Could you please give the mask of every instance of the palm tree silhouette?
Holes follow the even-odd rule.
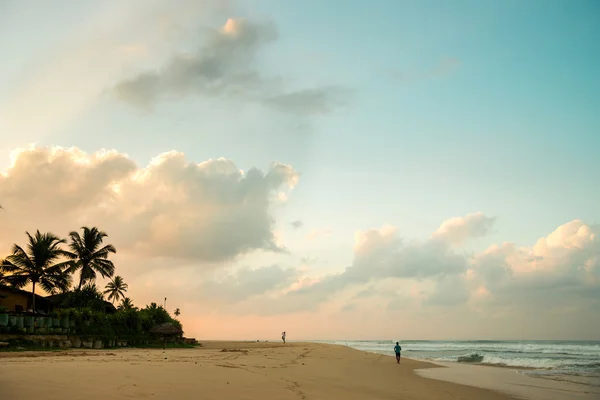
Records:
[[[15,287],[20,288],[32,283],[32,308],[35,313],[35,295],[36,285],[41,286],[47,293],[53,293],[57,290],[66,290],[70,286],[71,276],[66,272],[72,264],[72,254],[60,247],[67,242],[51,233],[42,233],[38,230],[33,237],[27,231],[28,240],[27,251],[17,244],[13,245],[12,254],[0,263],[0,269],[4,272],[11,274],[3,278]],[[62,258],[67,258],[67,261],[57,262]]]
[[[127,297],[126,297],[122,299],[121,303],[118,308],[120,310],[131,310],[136,309],[131,299]]]
[[[125,293],[128,289],[128,285],[124,282],[122,276],[115,276],[112,281],[107,284],[105,288],[106,289],[103,293],[108,295],[108,300],[112,302],[117,301],[122,298],[125,298]]]
[[[181,313],[179,308],[176,308],[175,312],[174,310],[174,315],[177,316],[179,316]]]
[[[71,241],[69,246],[73,254],[74,263],[69,272],[70,274],[80,269],[80,278],[78,288],[79,291],[84,283],[94,281],[99,273],[103,277],[112,277],[115,269],[113,262],[107,259],[110,253],[116,253],[115,247],[110,244],[103,246],[103,239],[108,236],[105,232],[99,231],[96,227],[90,228],[86,227],[82,227],[83,233],[82,237],[78,232],[74,231],[69,234]]]

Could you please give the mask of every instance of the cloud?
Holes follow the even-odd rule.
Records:
[[[326,228],[322,229],[316,229],[311,231],[306,237],[309,240],[314,240],[321,237],[328,237],[332,235],[333,231],[333,230],[329,228]]]
[[[287,265],[301,260],[284,257],[274,215],[280,193],[290,194],[298,181],[298,173],[290,166],[276,162],[264,171],[253,168],[243,173],[231,160],[220,159],[194,163],[176,151],[160,154],[142,168],[125,154],[113,150],[90,154],[78,149],[30,147],[13,152],[11,166],[0,175],[0,203],[5,208],[0,214],[0,251],[7,252],[13,242],[22,243],[25,230],[51,231],[60,235],[84,225],[95,225],[109,233],[109,241],[119,249],[117,264],[128,281],[135,301],[155,301],[157,286],[175,304],[187,304],[195,307],[191,315],[217,312],[222,318],[250,316],[276,320],[286,315],[342,315],[380,310],[386,321],[402,315],[427,324],[428,318],[455,318],[458,314],[481,320],[521,321],[546,316],[551,321],[568,310],[574,310],[592,321],[600,304],[600,227],[576,220],[563,224],[530,246],[520,246],[511,242],[492,244],[481,252],[465,251],[470,239],[485,237],[491,230],[495,219],[479,212],[445,220],[426,240],[412,240],[402,235],[397,227],[387,226],[355,232],[351,263],[333,273],[325,273],[315,266],[307,267],[313,254],[304,254],[303,265]],[[242,255],[257,251],[275,254],[260,254],[260,266],[239,266]],[[583,327],[586,336],[597,334],[597,328]]]
[[[497,306],[509,303],[518,304],[522,307],[564,307],[566,302],[588,303],[598,304],[600,299],[600,226],[586,224],[579,220],[575,220],[560,226],[546,237],[540,238],[533,247],[519,247],[511,243],[491,246],[481,254],[474,256],[473,266],[468,276],[471,285],[486,292],[485,300],[489,306]]]
[[[354,297],[354,299],[368,298],[379,295],[381,293],[372,286],[371,286],[359,291]]]
[[[284,250],[276,242],[274,232],[274,220],[270,213],[279,192],[292,190],[298,179],[298,175],[291,166],[274,162],[265,173],[255,168],[242,172],[232,161],[223,158],[196,163],[188,161],[183,153],[173,151],[159,155],[143,168],[136,165],[127,155],[114,151],[105,151],[89,154],[75,148],[31,148],[14,151],[12,166],[0,176],[0,198],[5,209],[2,218],[3,229],[0,235],[0,246],[5,250],[27,230],[50,230],[62,235],[83,225],[94,225],[108,232],[111,241],[120,250],[150,257],[158,257],[207,263],[218,263],[255,250],[278,252]]]
[[[477,212],[461,217],[452,218],[446,221],[433,233],[433,237],[449,243],[451,244],[458,245],[462,244],[469,239],[483,237],[489,233],[496,219],[485,216],[482,212]]]
[[[450,276],[445,276],[435,281],[435,287],[432,293],[428,294],[424,301],[425,306],[437,306],[448,307],[465,304],[470,298],[470,293],[466,283],[462,275],[452,275]]]
[[[275,265],[271,266],[258,268],[257,269],[243,268],[233,272],[228,272],[219,277],[205,280],[198,287],[196,293],[199,293],[201,297],[214,303],[231,304],[235,304],[245,300],[254,296],[263,295],[271,291],[284,288],[293,283],[297,276],[297,271],[292,268],[285,269]]]
[[[23,47],[23,60],[14,60],[19,66],[12,75],[2,79],[12,84],[4,87],[0,102],[0,134],[3,150],[7,150],[27,141],[37,141],[69,127],[98,102],[100,94],[123,76],[134,73],[140,64],[167,57],[176,45],[185,46],[192,30],[191,26],[196,27],[230,12],[229,1],[219,0],[202,0],[171,2],[153,1],[119,3],[109,2],[88,2],[79,8],[78,12],[66,12],[61,16],[65,26],[57,27],[51,24],[43,24],[34,31],[25,31],[18,39],[30,44]],[[19,28],[36,25],[38,17],[55,13],[57,9],[56,3],[40,3],[34,9],[21,2],[14,2],[13,8],[4,15],[8,18],[7,33],[20,32]],[[36,49],[45,49],[38,53],[30,53]],[[46,32],[47,28],[52,29],[51,35]],[[64,30],[66,34],[55,34]]]
[[[322,87],[290,91],[281,86],[280,80],[265,77],[261,75],[256,64],[260,51],[267,45],[278,39],[278,33],[274,24],[253,22],[247,19],[230,19],[219,29],[211,31],[205,43],[193,53],[182,53],[174,55],[168,62],[159,69],[140,73],[115,85],[113,92],[116,97],[135,106],[150,109],[160,100],[191,96],[224,97],[239,100],[259,103],[271,108],[298,115],[317,115],[332,112],[346,101],[348,91],[340,87]]]
[[[576,309],[580,312],[593,312],[600,304],[600,228],[577,220],[562,225],[530,247],[507,243],[492,245],[480,252],[465,252],[453,245],[484,234],[489,227],[490,217],[477,213],[444,221],[428,240],[418,241],[401,237],[396,227],[388,226],[356,232],[351,264],[338,273],[315,275],[317,270],[276,265],[258,268],[230,268],[192,279],[201,283],[191,286],[190,297],[218,309],[219,314],[266,318],[294,314],[338,313],[342,310],[361,314],[373,309],[381,310],[388,318],[397,314],[434,319],[441,311],[446,316],[473,315],[477,318],[515,321],[540,315],[555,315],[567,309]]]
[[[344,273],[354,279],[365,280],[373,277],[424,278],[434,276],[460,273],[468,269],[463,256],[453,253],[444,243],[440,243],[434,240],[429,240],[422,243],[414,241],[405,243],[403,239],[398,236],[396,227],[383,227],[362,232],[358,232],[355,236],[354,257],[353,263]]]
[[[591,310],[600,303],[600,227],[587,225],[578,219],[563,225],[531,247],[520,247],[512,243],[493,245],[479,253],[472,254],[457,251],[455,244],[462,243],[471,238],[484,236],[491,228],[494,219],[478,213],[447,220],[425,242],[409,241],[399,236],[397,228],[389,226],[356,232],[353,263],[341,272],[322,277],[282,295],[280,311],[284,313],[318,309],[324,305],[348,296],[352,304],[368,301],[384,301],[389,311],[422,310],[433,308],[462,309],[493,315],[512,312],[516,309],[527,309],[538,313],[577,305],[581,309]]]
[[[299,91],[283,93],[268,97],[263,100],[263,104],[269,107],[294,114],[301,115],[322,115],[330,113],[345,105],[352,92],[344,87],[333,86],[331,87],[304,89]]]
[[[299,220],[294,220],[296,221],[292,221],[290,224],[294,229],[298,229],[304,226],[304,225],[303,221]]]
[[[448,275],[457,275],[465,272],[469,266],[468,260],[462,255],[456,254],[443,242],[432,239],[422,243],[418,242],[406,242],[397,234],[397,228],[390,226],[385,226],[379,229],[372,229],[365,231],[360,231],[355,234],[354,257],[352,264],[346,268],[343,272],[326,276],[312,284],[290,292],[288,296],[311,307],[327,301],[337,294],[353,286],[358,286],[390,278],[399,279],[415,279],[420,280],[436,278],[442,278]]]

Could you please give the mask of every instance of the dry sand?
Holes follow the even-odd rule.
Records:
[[[287,344],[244,342],[205,342],[202,348],[157,350],[131,349],[109,350],[77,350],[49,353],[0,353],[0,400],[58,399],[116,399],[167,399],[171,400],[202,399],[274,399],[279,400],[296,399],[388,399],[425,400],[448,399],[477,400],[484,399],[493,400],[510,399],[506,395],[484,389],[420,377],[414,369],[441,368],[431,364],[405,359],[398,366],[393,357],[362,352],[345,347],[319,344]]]

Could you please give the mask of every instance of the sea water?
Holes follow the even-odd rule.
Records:
[[[414,359],[429,361],[459,362],[459,357],[463,360],[467,360],[476,353],[484,358],[478,363],[503,367],[510,367],[522,373],[535,376],[572,381],[600,386],[600,341],[400,341],[403,356]],[[341,345],[346,345],[364,351],[389,355],[394,355],[393,348],[396,342],[392,340],[382,340],[380,341],[332,341],[326,342]]]

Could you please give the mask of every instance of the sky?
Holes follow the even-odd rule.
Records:
[[[113,258],[118,272],[129,285],[128,295],[138,306],[166,300],[169,311],[179,308],[186,336],[208,339],[277,339],[284,330],[294,339],[600,339],[600,65],[600,4],[595,1],[443,1],[355,0],[342,7],[335,1],[226,0],[166,1],[32,1],[0,0],[0,56],[0,104],[0,254],[8,255],[13,243],[24,244],[26,231],[49,231],[64,237],[83,226],[98,226],[119,251]]]

